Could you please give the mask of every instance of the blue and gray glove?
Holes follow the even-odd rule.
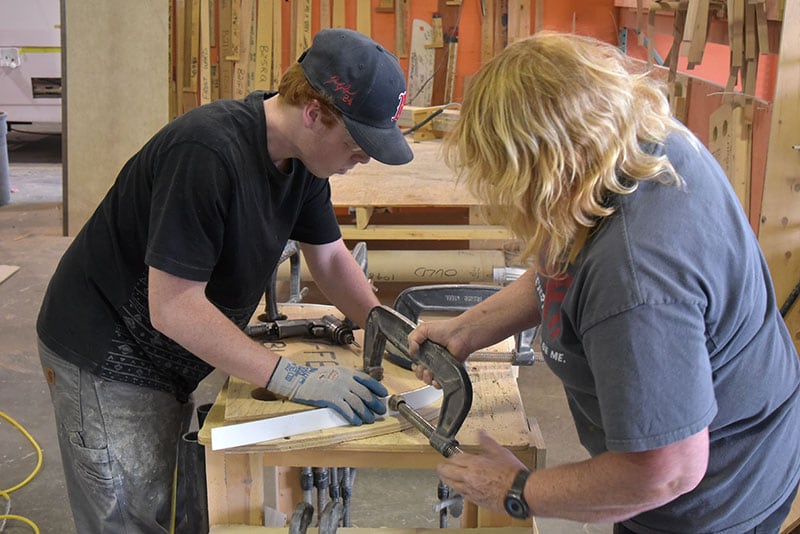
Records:
[[[283,396],[300,403],[322,407],[329,407],[335,409],[353,425],[359,426],[363,423],[374,423],[376,414],[385,414],[386,408],[379,396],[387,396],[388,392],[382,384],[360,371],[339,366],[329,366],[317,368],[300,365],[288,359],[281,357],[266,388],[274,394]]]

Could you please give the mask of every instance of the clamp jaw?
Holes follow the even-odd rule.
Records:
[[[461,313],[497,293],[502,288],[497,286],[470,284],[437,284],[439,285],[416,286],[405,289],[397,297],[394,303],[394,309],[413,322],[417,322],[421,314],[430,312],[449,313]],[[470,356],[470,361],[507,361],[513,365],[521,365],[528,366],[534,364],[535,354],[532,347],[538,328],[534,327],[518,333],[515,337],[516,348],[509,354],[496,354],[481,352]]]
[[[455,436],[466,418],[471,407],[473,394],[471,381],[463,365],[454,358],[444,347],[430,341],[424,341],[416,354],[409,354],[407,336],[417,326],[398,312],[386,306],[377,306],[371,310],[366,322],[363,353],[364,371],[380,381],[383,377],[382,361],[387,341],[400,351],[413,362],[428,367],[443,391],[442,404],[437,426],[432,430],[409,420],[427,436],[432,447],[444,455],[449,456],[458,445]]]

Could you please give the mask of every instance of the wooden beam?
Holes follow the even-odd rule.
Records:
[[[482,19],[481,26],[481,43],[480,47],[481,55],[481,64],[484,64],[494,57],[494,0],[484,0],[485,14]]]
[[[372,13],[371,8],[371,0],[357,0],[356,9],[356,30],[363,34],[371,37],[372,32],[371,25],[371,17]]]
[[[256,72],[257,36],[257,10],[256,0],[249,0],[249,7],[250,10],[249,15],[250,20],[247,37],[247,52],[246,81],[245,88],[246,94],[250,92],[254,89]]]
[[[197,106],[198,77],[199,55],[199,32],[200,17],[199,0],[188,0],[185,5],[186,9],[185,21],[188,26],[188,31],[185,32],[185,57],[183,83],[182,91],[183,95],[182,104],[182,111],[185,112]]]
[[[513,238],[511,232],[504,227],[491,225],[369,225],[361,230],[354,225],[340,225],[343,239],[364,240],[462,240],[480,239],[505,240]]]
[[[450,54],[448,43],[452,40],[458,38],[458,15],[459,7],[451,5],[445,0],[438,0],[437,7],[437,12],[441,15],[445,46],[435,50],[434,69],[434,74],[431,101],[431,105],[440,105],[448,102],[446,94],[446,82],[448,70],[447,67]],[[491,0],[486,0],[487,4]]]
[[[277,89],[283,73],[282,56],[282,52],[283,48],[282,43],[282,11],[281,4],[282,0],[272,0],[272,7],[273,11],[272,22],[272,88]],[[291,58],[292,62],[297,58]]]
[[[530,0],[515,0],[516,8],[518,12],[518,18],[517,22],[518,26],[517,31],[517,39],[528,37],[531,33],[531,12],[532,8]]]
[[[220,98],[225,99],[232,98],[233,88],[233,64],[230,58],[233,54],[232,45],[232,0],[217,0],[219,4],[220,19],[219,24],[219,52],[218,56],[219,66],[219,90]]]
[[[252,9],[254,0],[241,0],[240,11],[240,19],[233,24],[237,27],[238,40],[237,59],[234,65],[233,98],[239,99],[244,98],[248,92],[248,77],[250,58],[250,42],[251,28],[254,22],[251,18]],[[234,0],[233,5],[237,6],[237,1]]]
[[[333,0],[332,23],[331,27],[336,28],[346,28],[346,19],[345,0]]]
[[[505,48],[509,41],[508,24],[508,0],[494,0],[494,6],[495,10],[494,17],[494,32],[493,55],[496,55],[501,52]]]
[[[210,103],[212,99],[211,92],[211,45],[210,4],[209,0],[200,0],[200,12],[199,16],[200,28],[200,35],[199,42],[200,46],[199,61],[199,90],[200,96],[199,101],[200,105]]]
[[[331,0],[320,0],[320,29],[327,29],[331,27]]]
[[[292,47],[290,51],[290,57],[295,58],[299,57],[304,51],[310,47],[311,41],[311,0],[294,0],[291,5],[292,13],[292,23],[291,27],[292,35]]]
[[[709,0],[696,0],[689,3],[687,9],[687,16],[683,36],[683,43],[685,47],[685,54],[688,60],[688,68],[692,68],[697,64],[701,63],[707,37],[707,33],[709,12]]]
[[[410,14],[410,9],[409,0],[395,0],[395,55],[399,58],[407,58],[409,53],[409,42]]]
[[[174,86],[171,86],[171,91],[174,91],[173,97],[173,101],[170,105],[170,119],[178,115],[183,113],[183,89],[185,85],[184,77],[185,69],[185,49],[186,45],[185,38],[185,21],[186,11],[185,0],[175,0],[174,8],[175,12],[175,32],[174,43],[175,49],[172,55],[175,60],[175,75]]]
[[[261,90],[268,90],[272,88],[272,45],[272,37],[273,15],[272,0],[257,0],[257,42],[256,65],[256,76],[254,89]]]
[[[543,29],[544,9],[544,0],[535,0],[534,28],[534,32],[538,32]]]

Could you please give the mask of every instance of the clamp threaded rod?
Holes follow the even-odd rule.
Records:
[[[445,457],[449,457],[455,454],[463,452],[458,446],[458,444],[455,440],[437,439],[436,428],[417,412],[417,411],[410,407],[402,397],[397,395],[391,395],[388,400],[388,408],[398,412],[426,437],[428,438],[432,446]]]

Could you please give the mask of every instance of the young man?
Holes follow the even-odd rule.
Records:
[[[590,38],[543,32],[509,46],[474,75],[450,140],[448,159],[497,216],[523,240],[530,269],[514,283],[453,320],[423,323],[410,337],[411,348],[427,338],[446,346],[458,358],[539,323],[547,366],[562,380],[580,439],[592,459],[529,473],[513,455],[486,435],[482,454],[453,456],[437,470],[443,481],[472,501],[519,516],[559,517],[582,522],[614,522],[618,533],[777,533],[792,503],[800,477],[800,362],[777,306],[767,266],[745,214],[720,166],[695,137],[672,118],[663,88],[646,75],[629,71],[624,57],[615,47]],[[430,380],[428,371],[419,368],[418,376]]]
[[[378,303],[365,276],[343,243],[330,200],[328,177],[374,158],[388,164],[405,164],[414,157],[396,123],[405,101],[405,77],[395,57],[372,40],[347,29],[318,32],[310,49],[285,73],[277,92],[255,92],[242,100],[214,102],[191,111],[168,124],[125,164],[107,195],[63,257],[47,290],[37,325],[42,363],[51,389],[69,495],[78,532],[152,533],[169,531],[176,445],[192,414],[191,392],[214,367],[301,403],[335,408],[353,424],[369,423],[386,410],[378,398],[387,392],[382,385],[352,368],[316,369],[292,363],[251,340],[242,331],[257,307],[288,239],[298,240],[313,279],[333,304],[362,327],[370,309]]]

